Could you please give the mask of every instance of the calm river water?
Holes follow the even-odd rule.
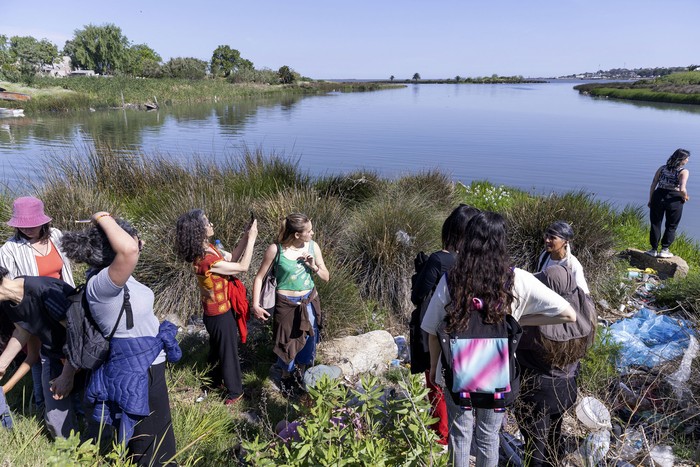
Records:
[[[413,85],[397,90],[304,97],[290,97],[161,109],[157,112],[110,111],[0,120],[0,177],[20,193],[23,179],[33,175],[31,161],[81,150],[99,140],[116,148],[137,148],[148,154],[159,154],[181,159],[236,156],[244,145],[300,159],[300,166],[313,174],[340,173],[367,167],[389,177],[437,167],[461,182],[486,179],[495,184],[511,185],[538,193],[584,189],[621,207],[629,203],[645,206],[653,173],[678,146],[691,150],[689,192],[692,200],[686,205],[681,230],[700,240],[700,172],[694,168],[700,151],[700,106],[644,104],[590,98],[578,94],[570,81],[545,84],[509,85]]]

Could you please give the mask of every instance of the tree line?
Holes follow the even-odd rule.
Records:
[[[119,75],[148,78],[180,78],[194,80],[209,78],[223,78],[233,83],[250,82],[273,84],[289,84],[301,79],[300,75],[286,64],[276,71],[266,68],[256,69],[252,61],[241,56],[241,52],[226,45],[220,45],[213,51],[211,59],[207,61],[192,57],[176,57],[164,62],[159,54],[146,44],[133,44],[122,32],[121,28],[113,24],[95,25],[90,24],[74,31],[73,39],[66,41],[62,51],[47,39],[38,40],[30,36],[7,36],[0,33],[0,79],[30,84],[45,67],[59,62],[62,56],[70,57],[73,69],[93,70],[97,74],[110,76]]]

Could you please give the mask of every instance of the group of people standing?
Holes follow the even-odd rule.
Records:
[[[469,327],[471,318],[494,324],[502,322],[508,314],[518,320],[524,331],[517,352],[520,369],[520,399],[529,410],[519,412],[518,417],[528,448],[530,465],[555,465],[562,415],[575,402],[578,361],[590,344],[595,323],[595,313],[587,293],[588,289],[581,265],[571,253],[572,228],[567,222],[558,221],[549,226],[544,235],[545,249],[538,262],[539,272],[535,275],[511,266],[507,248],[505,219],[497,213],[481,211],[461,204],[446,219],[442,229],[443,249],[432,254],[414,278],[412,300],[418,306],[412,320],[426,334],[411,333],[420,340],[412,343],[412,371],[425,371],[434,415],[438,420],[434,426],[440,443],[448,445],[450,465],[468,466],[471,452],[475,451],[478,466],[497,465],[499,457],[499,434],[506,413],[492,408],[466,407],[460,405],[452,387],[446,387],[445,366],[438,337],[440,326],[446,326],[452,336]],[[563,348],[570,341],[581,341],[579,352],[571,353]],[[477,300],[478,311],[471,305]]]
[[[81,430],[77,415],[86,414],[85,438],[95,436],[107,426],[113,426],[117,440],[126,444],[133,459],[138,465],[175,465],[176,448],[165,375],[165,361],[177,361],[182,355],[175,339],[176,327],[167,321],[160,323],[154,312],[154,292],[132,276],[145,243],[131,224],[104,211],[95,212],[87,221],[88,229],[63,233],[52,227],[41,200],[30,196],[15,199],[10,225],[16,232],[0,249],[0,326],[3,331],[3,351],[0,357],[0,378],[23,349],[27,357],[3,385],[0,397],[4,397],[29,370],[33,372],[34,400],[52,437],[66,437]],[[257,221],[253,218],[231,253],[211,244],[214,228],[202,210],[192,210],[178,218],[176,246],[179,257],[191,265],[199,286],[205,326],[209,334],[213,386],[223,386],[226,405],[238,402],[244,395],[238,352],[239,336],[245,341],[248,307],[246,291],[236,275],[249,269],[257,236]],[[290,214],[282,223],[277,242],[267,249],[252,290],[257,305],[263,279],[271,264],[278,283],[274,311],[255,306],[254,314],[263,321],[275,312],[275,352],[285,378],[297,378],[313,361],[323,319],[313,278],[330,279],[318,244],[314,242],[311,220],[303,214]],[[111,335],[109,358],[92,372],[73,368],[67,357],[66,311],[76,291],[70,262],[88,265],[84,293],[92,317],[103,336]]]

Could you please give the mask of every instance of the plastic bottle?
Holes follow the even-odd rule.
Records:
[[[582,450],[585,465],[588,467],[592,467],[597,465],[604,460],[610,447],[611,432],[607,430],[600,430],[590,433],[586,438]]]
[[[215,242],[215,246],[219,251],[223,250],[223,245],[220,239],[216,239]]]

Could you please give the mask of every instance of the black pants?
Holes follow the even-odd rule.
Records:
[[[176,465],[175,461],[165,464],[176,454],[176,446],[165,376],[166,363],[150,366],[149,373],[149,405],[151,414],[138,422],[135,426],[134,434],[128,445],[129,451],[133,456],[134,461],[139,465],[152,465],[156,466],[167,465]]]
[[[562,449],[561,429],[564,412],[575,404],[577,393],[576,378],[554,378],[526,372],[522,382],[520,400],[516,406],[516,415],[525,443],[526,457],[530,458],[529,466],[534,467],[546,466],[551,467],[558,465],[563,454]]]
[[[650,242],[652,249],[657,250],[659,243],[659,239],[661,238],[661,246],[665,249],[669,248],[675,238],[677,228],[682,216],[684,201],[683,197],[680,192],[671,190],[661,189],[656,189],[652,195],[650,209]],[[666,218],[663,239],[661,236],[661,225],[665,215]]]
[[[214,387],[218,386],[222,381],[227,391],[227,397],[235,398],[243,394],[242,377],[238,352],[238,328],[232,310],[220,315],[203,317],[205,327],[210,336],[210,348],[208,361],[212,367],[211,377]]]

